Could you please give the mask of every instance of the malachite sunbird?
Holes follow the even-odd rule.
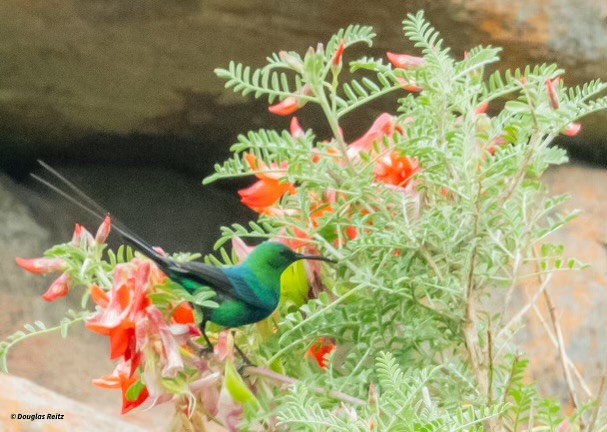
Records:
[[[317,260],[331,262],[335,262],[323,256],[303,255],[295,252],[283,244],[274,242],[265,242],[256,247],[250,254],[245,261],[238,265],[225,268],[214,267],[200,262],[177,263],[172,259],[157,252],[152,246],[122,224],[114,219],[113,228],[138,251],[156,263],[169,278],[191,293],[203,288],[211,289],[217,294],[212,300],[219,304],[217,308],[202,308],[203,319],[201,329],[206,340],[205,325],[207,320],[225,327],[232,328],[259,322],[272,314],[279,304],[281,289],[281,275],[290,265],[299,260]],[[46,170],[68,188],[69,193],[55,184],[36,175],[32,174],[34,178],[52,190],[94,216],[103,220],[108,213],[91,198],[55,170],[43,162],[39,161]]]

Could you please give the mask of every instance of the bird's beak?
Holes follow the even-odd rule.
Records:
[[[323,261],[335,264],[337,261],[321,256],[317,255],[310,255],[296,254],[297,261],[298,260],[312,260]]]

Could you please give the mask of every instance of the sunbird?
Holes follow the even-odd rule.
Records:
[[[266,241],[255,248],[243,263],[231,267],[221,268],[198,262],[179,263],[166,256],[159,253],[148,243],[115,219],[111,225],[123,238],[137,250],[150,259],[173,281],[180,285],[191,294],[201,288],[207,288],[215,292],[214,300],[219,306],[215,308],[199,308],[203,315],[201,330],[206,341],[211,346],[205,331],[207,320],[228,328],[234,328],[258,322],[270,316],[279,305],[281,289],[281,275],[290,265],[299,260],[316,260],[334,263],[335,261],[322,256],[299,254],[281,243]],[[35,179],[74,204],[103,221],[109,213],[76,186],[44,162],[38,162],[68,189],[67,191],[47,180],[31,173]]]

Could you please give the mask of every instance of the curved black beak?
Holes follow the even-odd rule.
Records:
[[[322,256],[316,255],[307,255],[299,254],[295,254],[297,260],[312,260],[323,261],[335,264],[338,262],[336,261]]]

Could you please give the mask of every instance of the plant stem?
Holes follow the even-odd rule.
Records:
[[[298,380],[272,371],[268,369],[253,366],[245,368],[245,371],[249,374],[264,377],[290,385],[295,385],[301,383]],[[340,391],[328,391],[320,387],[312,387],[311,390],[319,394],[327,394],[332,397],[341,401],[355,405],[362,406],[366,404],[366,402],[362,400],[346,394]]]

